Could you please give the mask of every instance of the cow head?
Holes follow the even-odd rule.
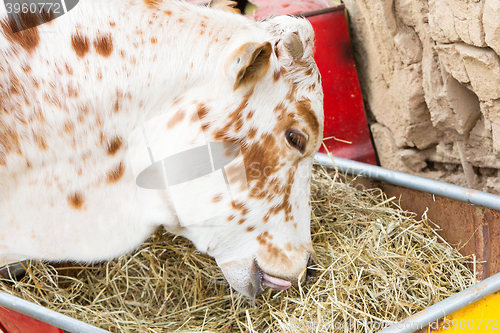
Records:
[[[154,137],[163,135],[164,125],[169,128],[168,135],[176,139],[166,139],[171,150],[167,155],[176,156],[163,162],[166,168],[175,171],[167,171],[168,195],[177,217],[176,225],[166,225],[167,229],[190,239],[200,251],[206,252],[216,259],[230,285],[243,294],[253,297],[261,293],[263,284],[281,290],[302,282],[308,274],[306,269],[314,260],[310,231],[310,181],[313,158],[321,143],[323,128],[323,97],[319,73],[313,58],[313,30],[307,20],[289,17],[276,17],[260,23],[267,27],[261,34],[253,34],[246,31],[236,31],[224,48],[225,57],[216,65],[218,76],[208,90],[206,84],[175,101],[169,118],[154,120],[151,128],[143,129],[141,133]],[[155,173],[160,174],[162,167],[151,167],[148,173],[139,174],[138,183],[148,184],[148,179],[156,179]]]

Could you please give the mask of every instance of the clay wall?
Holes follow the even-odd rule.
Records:
[[[500,193],[499,171],[500,163],[500,0],[344,0],[350,19],[354,52],[362,89],[378,156],[383,167],[411,173],[493,193]]]

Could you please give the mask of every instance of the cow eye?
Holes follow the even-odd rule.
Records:
[[[295,130],[287,130],[285,134],[287,140],[290,145],[298,150],[303,154],[305,150],[307,138],[303,134]]]

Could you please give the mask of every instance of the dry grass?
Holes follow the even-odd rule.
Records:
[[[384,324],[398,321],[466,288],[475,282],[473,274],[465,265],[472,259],[463,257],[437,235],[431,227],[432,223],[424,218],[420,220],[398,208],[394,199],[389,199],[379,190],[358,190],[324,171],[314,171],[312,184],[313,216],[312,224],[313,240],[319,261],[317,275],[306,287],[280,292],[268,290],[253,304],[231,290],[213,260],[207,256],[198,253],[188,241],[159,231],[135,253],[110,262],[88,266],[60,267],[41,262],[30,263],[25,277],[21,281],[0,280],[0,290],[4,291],[113,332],[167,332],[179,330],[226,332],[365,332],[378,331]]]

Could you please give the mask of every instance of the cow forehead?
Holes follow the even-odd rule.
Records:
[[[266,201],[272,207],[265,211],[261,220],[264,224],[275,219],[275,215],[282,214],[285,222],[293,220],[292,200],[308,201],[308,180],[311,172],[302,172],[299,176],[303,181],[296,185],[296,171],[301,161],[305,158],[312,160],[312,156],[318,149],[322,139],[323,121],[321,78],[313,57],[313,33],[308,24],[303,25],[295,19],[289,18],[294,22],[283,29],[275,22],[268,22],[271,35],[270,40],[273,45],[273,53],[270,58],[271,65],[269,81],[263,80],[244,93],[239,103],[228,110],[228,122],[214,130],[213,135],[216,140],[234,140],[240,144],[245,161],[246,174],[250,185],[249,199]],[[308,136],[308,148],[304,156],[297,158],[286,144],[284,134],[287,129],[299,129]],[[298,31],[304,45],[304,56],[293,62],[283,46],[283,40],[288,33],[296,33]],[[299,185],[305,188],[302,194],[292,199],[294,187],[296,192]],[[250,225],[247,230],[251,232],[255,229]]]

